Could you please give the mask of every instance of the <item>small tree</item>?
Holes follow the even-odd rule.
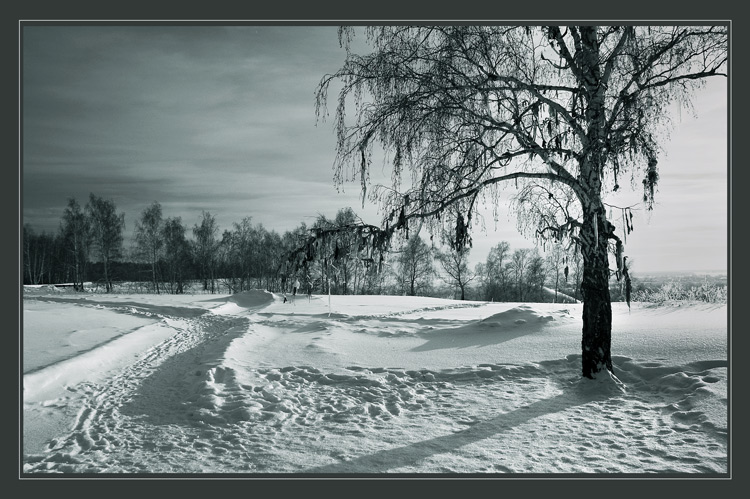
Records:
[[[50,283],[54,282],[54,276],[59,275],[57,252],[60,242],[59,238],[45,232],[37,234],[29,224],[23,224],[23,282],[26,284],[35,284]]]
[[[78,291],[84,291],[84,281],[89,260],[90,247],[91,243],[91,230],[90,221],[81,207],[74,198],[68,198],[68,205],[64,211],[60,227],[60,233],[66,249],[67,259],[69,267],[73,272],[73,279],[74,289]]]
[[[547,270],[544,264],[544,260],[539,253],[536,247],[530,253],[527,268],[526,278],[525,280],[527,301],[540,302],[544,302],[544,288],[547,276]]]
[[[434,270],[432,253],[428,244],[422,239],[415,235],[404,242],[400,250],[396,254],[395,259],[397,263],[396,269],[401,289],[401,293],[411,296],[424,295],[431,287],[432,279],[434,275]]]
[[[620,189],[623,179],[635,184],[642,179],[644,204],[652,209],[658,178],[659,134],[670,126],[669,106],[674,102],[686,103],[707,76],[726,75],[728,26],[372,26],[365,29],[373,52],[361,55],[351,51],[352,28],[341,28],[339,38],[346,51],[346,61],[336,73],[322,77],[317,93],[318,114],[323,118],[329,87],[334,81],[341,82],[335,119],[337,138],[334,183],[351,178],[360,181],[365,199],[374,146],[382,147],[392,167],[393,186],[370,189],[371,196],[384,210],[383,230],[388,234],[394,226],[407,231],[413,223],[426,224],[430,230],[454,229],[456,245],[467,246],[477,201],[498,201],[500,185],[535,183],[570,196],[576,204],[569,217],[559,210],[543,210],[556,216],[526,221],[542,239],[563,239],[574,242],[583,259],[582,376],[593,378],[601,370],[612,370],[611,347],[610,251],[614,253],[617,273],[627,279],[623,242],[617,234],[616,221],[608,220],[602,197]],[[402,180],[404,170],[411,170],[411,186]],[[553,208],[552,198],[535,197]]]
[[[481,274],[483,281],[484,299],[490,301],[507,301],[509,298],[509,278],[506,266],[507,260],[510,254],[510,244],[506,241],[502,241],[489,251],[486,262],[481,268]]]
[[[244,217],[241,222],[232,224],[234,229],[231,234],[231,244],[230,255],[232,266],[234,270],[233,275],[236,281],[235,287],[237,291],[243,291],[250,288],[250,282],[254,268],[254,261],[259,248],[257,232],[253,226],[251,217]]]
[[[261,256],[263,266],[265,270],[264,274],[265,284],[265,289],[272,291],[280,290],[280,278],[277,271],[283,259],[283,248],[281,235],[274,231],[268,231],[263,234],[263,240],[262,244],[263,250]]]
[[[466,290],[468,286],[477,276],[469,267],[468,262],[469,250],[467,249],[460,251],[454,248],[450,248],[442,251],[438,250],[436,253],[436,258],[447,277],[443,279],[451,286],[456,286],[460,292],[460,300],[466,300]],[[449,241],[444,241],[445,246],[449,246]]]
[[[203,211],[201,217],[200,224],[196,224],[192,230],[195,240],[193,247],[194,249],[194,256],[198,269],[199,277],[202,282],[204,291],[210,290],[212,294],[215,292],[215,286],[218,244],[217,235],[219,230],[214,217],[209,212]]]
[[[112,292],[112,283],[110,271],[111,263],[122,255],[123,233],[125,225],[125,213],[117,214],[114,201],[101,198],[91,193],[86,208],[86,213],[90,222],[93,244],[103,265],[106,292]]]
[[[170,292],[174,294],[182,294],[184,291],[184,284],[189,266],[190,258],[190,251],[189,244],[185,236],[186,229],[182,223],[181,217],[172,217],[166,219],[162,226],[162,238],[164,242],[164,265],[166,277]]]
[[[358,246],[360,242],[355,233],[348,231],[341,231],[335,241],[334,253],[338,255],[336,266],[338,270],[337,274],[340,278],[341,288],[340,292],[343,294],[356,293],[356,285],[359,267],[358,263],[357,254]],[[339,209],[333,222],[333,227],[345,227],[355,225],[360,219],[350,207]]]
[[[512,255],[508,267],[512,276],[514,284],[516,301],[523,302],[526,296],[525,292],[527,287],[526,285],[525,276],[529,263],[531,250],[527,248],[521,248],[515,250]]]
[[[558,295],[563,279],[567,278],[569,274],[569,269],[567,265],[567,256],[565,251],[561,244],[558,243],[553,245],[546,258],[546,266],[549,274],[550,274],[554,288],[554,295],[553,302],[557,303],[558,299]]]
[[[160,203],[155,201],[142,212],[140,219],[136,221],[135,236],[136,245],[138,252],[146,262],[150,263],[152,283],[156,293],[160,293],[159,286],[159,275],[158,266],[164,242],[162,236],[162,228],[163,224],[162,215],[162,209]]]

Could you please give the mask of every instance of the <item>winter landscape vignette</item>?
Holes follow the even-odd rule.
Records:
[[[280,233],[249,214],[227,226],[218,208],[188,215],[170,202],[141,203],[132,225],[109,186],[83,196],[69,195],[56,214],[56,230],[37,229],[32,221],[23,224],[21,366],[22,414],[21,477],[209,476],[244,477],[499,477],[503,476],[701,478],[730,478],[729,283],[727,270],[641,271],[647,252],[633,258],[628,248],[659,207],[661,150],[677,103],[687,106],[707,81],[726,77],[728,26],[419,26],[330,27],[345,63],[318,78],[314,94],[317,126],[335,130],[333,185],[357,185],[362,211],[346,207]],[[532,247],[516,247],[504,239],[481,245],[505,206]],[[365,205],[378,205],[380,220],[373,222]],[[381,180],[381,162],[392,170]]]

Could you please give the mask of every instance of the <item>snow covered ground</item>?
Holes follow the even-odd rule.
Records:
[[[26,288],[23,299],[23,393],[22,472],[30,474],[81,473],[305,475],[394,474],[600,474],[623,473],[653,476],[681,473],[715,476],[729,472],[727,305],[680,303],[662,306],[613,304],[613,354],[616,376],[603,375],[594,381],[580,378],[581,305],[466,302],[428,298],[383,296],[303,296],[284,304],[281,296],[261,291],[230,295],[113,295],[64,293],[48,287]]]

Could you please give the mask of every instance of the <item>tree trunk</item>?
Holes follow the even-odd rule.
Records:
[[[559,280],[559,270],[558,272],[556,268],[555,290],[554,301],[554,303],[557,303],[558,296]]]
[[[108,265],[108,261],[107,257],[104,257],[103,260],[104,273],[105,285],[106,292],[108,293],[112,291],[112,285],[109,278]]]
[[[154,285],[154,288],[157,294],[160,294],[158,280],[157,281],[156,270],[156,253],[155,250],[152,256],[152,261],[151,265],[152,269],[152,281]]]
[[[594,378],[597,373],[605,369],[613,371],[611,356],[611,338],[612,320],[611,299],[609,289],[609,273],[606,232],[601,221],[602,216],[587,216],[583,226],[582,233],[583,279],[581,285],[581,291],[583,299],[582,362],[582,373],[584,377]],[[599,223],[595,234],[593,223],[594,219]]]
[[[593,378],[605,368],[612,373],[611,346],[612,314],[609,287],[608,239],[613,229],[606,219],[604,207],[601,200],[602,175],[607,155],[602,145],[607,143],[605,132],[606,128],[604,84],[599,64],[599,44],[595,27],[581,27],[581,69],[584,97],[587,102],[585,117],[587,132],[584,144],[585,156],[581,164],[580,182],[586,197],[582,199],[583,221],[581,233],[581,244],[583,264],[583,278],[581,284],[581,293],[583,298],[582,373],[584,377]]]

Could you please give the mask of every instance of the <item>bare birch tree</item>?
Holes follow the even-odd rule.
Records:
[[[151,265],[151,276],[154,289],[157,294],[160,293],[159,284],[159,273],[158,266],[164,244],[162,236],[163,219],[162,218],[162,209],[159,202],[154,201],[151,205],[143,210],[140,219],[136,220],[135,237],[137,248],[141,255]]]
[[[469,251],[465,249],[462,251],[452,248],[444,250],[438,250],[436,253],[436,258],[446,275],[443,279],[447,284],[458,288],[460,292],[460,300],[466,300],[466,291],[469,283],[476,279],[477,275],[469,267],[468,259]]]
[[[196,263],[198,267],[199,275],[203,285],[203,291],[210,290],[212,294],[216,291],[215,280],[216,279],[218,242],[217,237],[219,229],[214,217],[209,212],[203,211],[201,217],[200,224],[195,224],[192,230],[195,240],[193,244]]]
[[[89,260],[91,237],[90,222],[84,211],[75,198],[68,198],[68,205],[64,211],[60,227],[60,231],[66,250],[66,254],[69,267],[73,272],[73,284],[76,291],[84,291],[84,281]]]
[[[627,276],[623,244],[604,208],[603,196],[628,184],[643,187],[643,202],[651,210],[658,179],[659,137],[671,125],[669,107],[674,102],[689,104],[691,95],[709,77],[727,74],[728,26],[372,26],[365,28],[371,52],[359,55],[352,48],[354,29],[342,28],[339,33],[347,57],[339,71],[323,77],[317,90],[318,116],[325,119],[327,95],[334,81],[338,90],[334,120],[337,139],[334,182],[361,181],[362,195],[380,204],[384,212],[383,229],[387,235],[396,228],[407,231],[425,224],[429,230],[454,229],[456,245],[467,246],[478,203],[497,203],[500,185],[509,183],[546,185],[547,189],[569,193],[577,202],[569,217],[557,211],[554,218],[527,220],[539,237],[574,241],[583,258],[582,376],[592,378],[602,370],[612,371],[611,348],[610,250],[615,254],[617,276]],[[381,148],[391,166],[392,186],[371,188],[369,177],[375,148]]]
[[[103,270],[106,292],[111,292],[113,288],[110,269],[112,261],[122,256],[123,232],[125,225],[125,213],[117,214],[114,201],[102,198],[91,193],[85,210],[90,224],[93,245],[103,265]]]

